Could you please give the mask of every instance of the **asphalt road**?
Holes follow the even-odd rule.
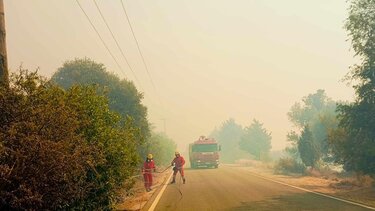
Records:
[[[285,210],[289,211],[296,210],[313,210],[346,211],[369,210],[365,208],[339,201],[300,190],[257,177],[250,172],[241,168],[221,166],[217,169],[186,169],[185,174],[186,180],[186,184],[182,184],[182,180],[177,176],[178,182],[175,184],[168,185],[163,194],[155,209],[159,211],[176,210],[198,211],[207,210]]]

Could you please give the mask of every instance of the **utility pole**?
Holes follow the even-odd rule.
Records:
[[[8,64],[7,59],[6,42],[6,38],[5,21],[4,4],[3,0],[0,0],[0,86],[4,86],[8,87],[9,85],[9,81]]]

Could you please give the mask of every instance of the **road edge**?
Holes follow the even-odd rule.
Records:
[[[173,172],[171,172],[167,179],[164,180],[163,184],[164,184],[162,188],[158,192],[155,198],[153,197],[150,199],[148,203],[146,203],[146,205],[141,209],[144,210],[153,211],[155,208],[160,199],[166,188],[168,184],[168,180],[169,182],[173,174]],[[151,202],[153,203],[151,205],[147,205]],[[150,207],[147,209],[145,208]]]
[[[339,201],[347,203],[354,205],[372,210],[375,210],[375,207],[371,207],[371,206],[348,200],[346,199],[340,198],[326,194],[310,190],[300,187],[296,186],[286,183],[273,179],[269,178],[254,172],[247,170],[247,172],[248,172],[254,176],[269,181],[283,185],[300,190],[311,193],[321,196],[333,199]]]

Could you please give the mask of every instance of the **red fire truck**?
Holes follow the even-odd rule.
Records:
[[[220,146],[215,139],[211,138],[206,138],[205,136],[201,136],[198,140],[190,144],[189,145],[189,158],[191,166],[191,168],[204,167],[211,167],[218,168],[219,162],[219,152],[221,147]]]

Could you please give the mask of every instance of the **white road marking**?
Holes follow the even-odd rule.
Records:
[[[155,208],[160,199],[168,184],[168,183],[170,180],[173,174],[173,171],[168,178],[166,183],[164,185],[161,190],[158,194],[157,196],[148,210],[149,211],[153,211]]]
[[[337,200],[343,202],[358,206],[372,210],[375,210],[375,208],[373,207],[358,203],[340,198],[317,192],[303,188],[296,186],[292,185],[279,181],[269,178],[263,176],[248,170],[251,174],[259,178],[260,178],[273,182],[284,185],[290,187],[307,192],[315,194],[321,196]]]

